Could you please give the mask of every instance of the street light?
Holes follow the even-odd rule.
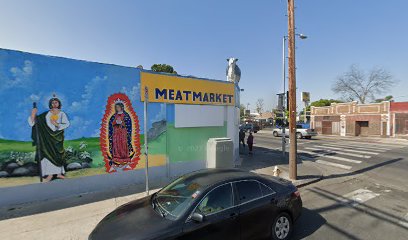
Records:
[[[285,52],[286,46],[286,41],[288,37],[289,36],[283,36],[282,48],[282,52],[283,56],[282,59],[283,64],[282,62],[283,70],[282,68],[283,76],[283,96],[284,94],[282,111],[283,119],[283,124],[284,122],[282,129],[282,153],[285,158],[286,156],[286,138],[285,134],[286,122],[286,115],[284,110],[285,110],[286,103],[285,105],[286,94],[286,50]],[[299,39],[303,40],[307,39],[307,36],[303,34],[294,34],[299,37]]]
[[[308,38],[307,37],[307,36],[303,34],[296,34],[296,36],[297,36],[301,39],[303,40]]]

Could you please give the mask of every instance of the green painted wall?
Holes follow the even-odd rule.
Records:
[[[198,160],[202,160],[206,159],[206,148],[207,142],[209,138],[226,137],[227,135],[227,123],[225,122],[223,127],[206,127],[184,128],[175,128],[173,123],[167,123],[167,144],[168,154],[170,162],[191,161]]]

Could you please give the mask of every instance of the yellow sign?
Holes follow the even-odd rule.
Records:
[[[157,102],[183,104],[197,104],[220,105],[235,105],[234,92],[234,83],[206,80],[193,79],[185,77],[173,76],[162,74],[156,74],[144,72],[141,72],[141,88],[140,86],[141,100],[145,101],[145,86],[148,90],[147,93],[149,102]]]

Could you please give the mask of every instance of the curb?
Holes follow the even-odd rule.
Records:
[[[317,178],[310,181],[305,182],[297,184],[293,184],[298,188],[301,188],[309,185],[312,184],[316,183],[322,180],[324,180],[322,179],[324,178],[322,174],[321,176]]]

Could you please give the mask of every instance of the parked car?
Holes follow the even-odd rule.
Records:
[[[242,129],[246,132],[252,132],[256,133],[260,130],[260,126],[257,124],[249,123],[247,124],[242,124],[240,125],[240,129]]]
[[[310,139],[313,137],[311,136],[317,136],[317,132],[313,129],[309,128],[305,128],[301,125],[296,125],[296,137],[299,139],[303,138]],[[282,136],[282,127],[278,127],[280,128],[274,128],[273,131],[273,136],[276,137]],[[289,136],[289,130],[286,126],[285,131],[285,136]]]
[[[268,239],[289,239],[293,230],[294,222],[301,214],[302,202],[299,191],[291,182],[279,178],[260,175],[235,169],[207,169],[194,172],[183,176],[168,185],[155,194],[128,203],[118,208],[106,216],[95,228],[89,236],[89,240],[117,239],[150,240],[154,239],[159,240],[167,239],[192,240],[240,239],[245,240]]]

